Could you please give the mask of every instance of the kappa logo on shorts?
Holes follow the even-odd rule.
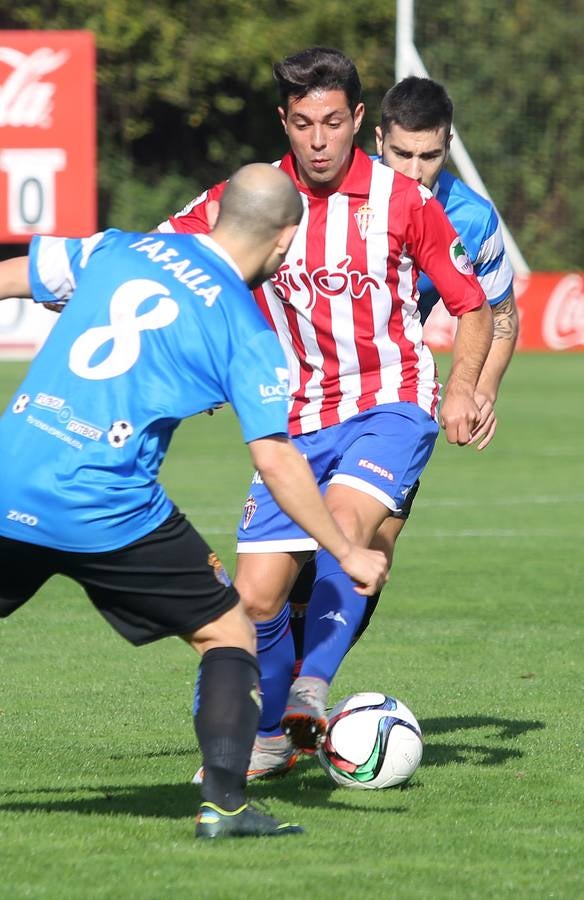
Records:
[[[358,466],[365,468],[371,471],[375,474],[390,481],[394,481],[394,477],[393,473],[375,463],[365,459],[361,458],[358,463]]]
[[[243,530],[246,530],[250,524],[253,517],[258,507],[253,495],[249,495],[244,504],[243,509],[243,520],[242,524]]]
[[[231,581],[223,565],[215,553],[213,552],[208,555],[208,563],[213,569],[215,577],[219,583],[227,587],[231,585]]]

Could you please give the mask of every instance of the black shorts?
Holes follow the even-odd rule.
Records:
[[[409,518],[414,500],[418,492],[420,485],[420,481],[418,478],[409,492],[407,497],[404,502],[400,511],[392,513],[393,517],[401,519],[407,519]]]
[[[94,605],[115,630],[135,645],[145,644],[167,636],[189,634],[219,617],[237,604],[238,595],[217,557],[185,517],[175,508],[168,519],[153,532],[125,547],[103,553],[73,553],[0,537],[0,617],[6,617],[29,600],[51,576],[58,574],[70,577],[83,587]]]

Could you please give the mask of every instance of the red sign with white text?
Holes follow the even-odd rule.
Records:
[[[93,34],[83,31],[0,31],[0,242],[25,242],[35,233],[84,236],[96,232],[96,158],[95,51]]]
[[[520,322],[517,350],[584,351],[584,272],[555,273],[532,273],[527,276],[515,276],[514,289]],[[457,320],[450,316],[440,300],[424,326],[424,340],[434,351],[451,351]]]

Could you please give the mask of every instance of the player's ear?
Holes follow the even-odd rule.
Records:
[[[447,137],[446,144],[446,157],[447,159],[450,153],[451,144],[454,136],[451,132]]]
[[[278,115],[280,119],[283,128],[286,134],[288,134],[287,123],[287,117],[286,112],[283,107],[279,106],[277,109]]]
[[[382,156],[383,152],[383,137],[382,133],[381,126],[375,126],[375,132],[376,148],[378,156]]]
[[[210,200],[207,204],[206,208],[207,222],[211,231],[215,227],[219,215],[220,205],[217,200]]]
[[[356,107],[353,116],[354,121],[354,125],[353,134],[356,134],[359,130],[362,123],[365,110],[365,107],[363,103],[359,103]]]
[[[275,250],[284,257],[288,251],[298,228],[298,225],[288,225],[282,229],[279,235]]]

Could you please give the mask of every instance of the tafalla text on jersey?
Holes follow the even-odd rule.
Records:
[[[161,264],[163,270],[171,272],[178,281],[204,300],[205,306],[212,307],[221,292],[221,286],[214,284],[208,284],[212,279],[201,267],[194,267],[190,259],[181,256],[177,249],[167,246],[165,241],[154,236],[145,236],[128,247],[146,254],[153,263]]]

